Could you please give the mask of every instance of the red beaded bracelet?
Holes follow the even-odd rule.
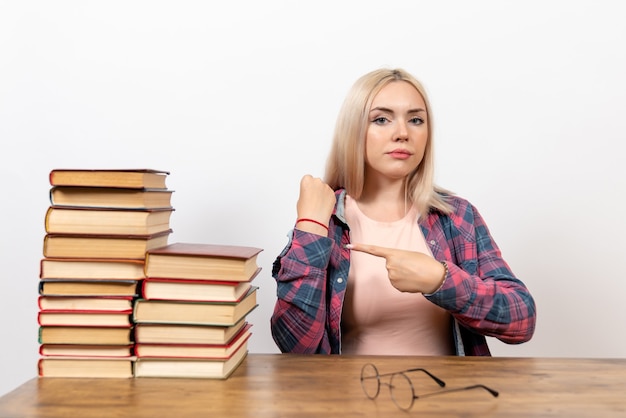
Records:
[[[307,218],[299,218],[298,220],[297,218],[296,224],[300,222],[311,222],[324,227],[328,232],[329,230],[328,226],[316,220]]]

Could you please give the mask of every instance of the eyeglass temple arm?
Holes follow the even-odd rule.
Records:
[[[472,389],[481,388],[485,390],[490,393],[494,397],[499,397],[499,392],[486,386],[481,384],[480,384],[459,388],[448,389],[443,391],[430,393],[422,395],[415,395],[415,399],[427,397],[436,395],[441,394],[463,391]]]
[[[433,379],[440,387],[445,387],[446,383],[425,369],[421,368],[412,368],[414,369],[409,369],[405,371],[408,372],[412,372],[419,371],[423,372]]]

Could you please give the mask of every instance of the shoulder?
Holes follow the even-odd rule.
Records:
[[[447,203],[451,209],[451,213],[447,214],[448,216],[452,217],[465,217],[469,213],[473,213],[475,210],[474,206],[466,199],[452,193],[448,192],[437,191],[437,193],[441,199]],[[439,210],[435,209],[431,211],[440,216],[444,216],[446,215]]]
[[[449,193],[441,193],[441,197],[447,204],[450,209],[449,214],[436,209],[430,211],[429,216],[431,224],[440,224],[443,229],[451,237],[461,236],[467,240],[473,240],[477,226],[482,223],[480,216],[471,202],[463,197]]]

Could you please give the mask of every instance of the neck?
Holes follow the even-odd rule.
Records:
[[[403,218],[408,212],[412,204],[406,192],[406,179],[400,179],[391,181],[385,181],[384,184],[379,183],[367,182],[360,197],[356,200],[361,210],[370,218],[381,221],[394,221]]]

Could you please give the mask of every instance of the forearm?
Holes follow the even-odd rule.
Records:
[[[279,299],[275,305],[275,309],[270,322],[272,336],[279,349],[284,353],[314,354],[321,353],[330,353],[330,348],[324,325],[325,321],[321,318],[311,317],[302,310],[287,302]]]
[[[534,332],[536,319],[535,303],[526,285],[518,280],[502,257],[501,253],[481,215],[471,204],[463,210],[455,229],[460,233],[451,239],[454,248],[451,255],[454,262],[448,261],[448,273],[441,288],[427,298],[447,310],[463,325],[478,334],[495,337],[506,343],[514,344],[529,341]]]
[[[309,234],[294,231],[294,239],[287,251],[277,259],[274,274],[277,284],[277,300],[270,324],[273,337],[279,348],[284,352],[312,353],[329,352],[330,350],[325,328],[327,311],[326,300],[326,274],[328,262],[330,255],[330,242],[328,238],[313,237]]]
[[[495,337],[506,343],[513,344],[522,343],[530,340],[534,332],[536,318],[534,301],[526,286],[503,267],[482,278],[478,275],[471,275],[454,264],[448,263],[449,270],[448,275],[441,289],[433,294],[426,296],[429,300],[447,310],[463,325],[482,335]]]

